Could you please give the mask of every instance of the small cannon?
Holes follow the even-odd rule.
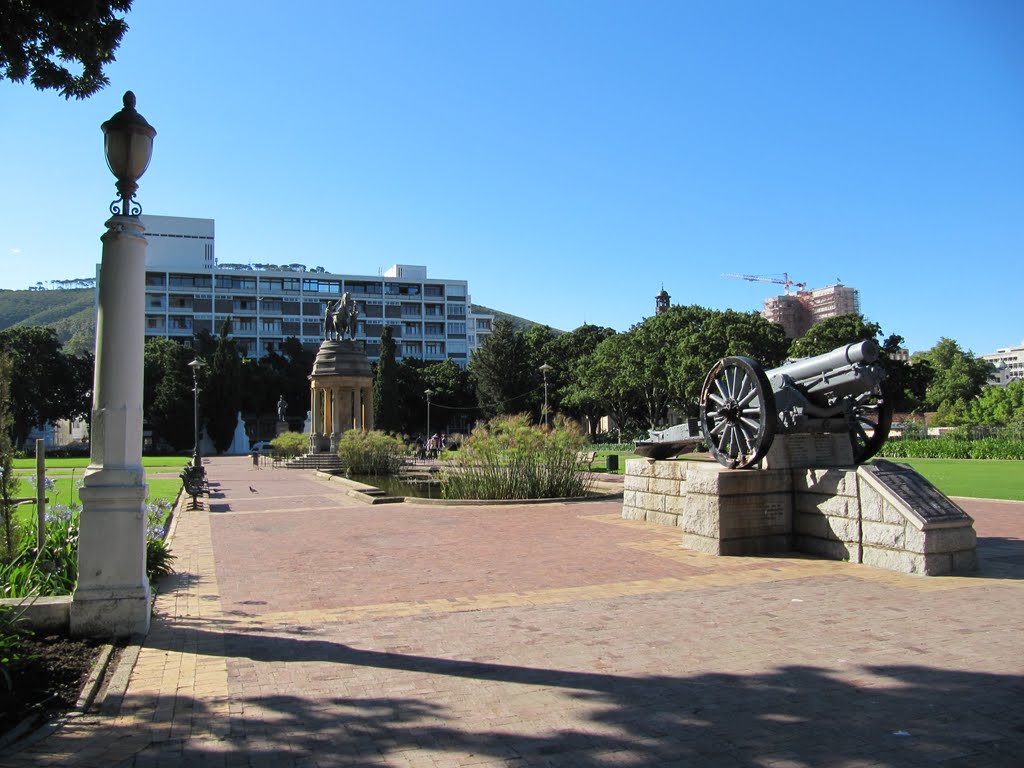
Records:
[[[769,449],[776,434],[807,433],[848,433],[852,442],[854,461],[861,463],[872,457],[886,440],[892,420],[892,404],[883,395],[884,369],[879,362],[880,352],[878,344],[870,340],[844,346],[822,355],[799,359],[767,371],[755,360],[741,356],[727,357],[718,361],[707,374],[700,397],[700,427],[711,453],[723,465],[730,468],[746,468],[757,464]]]

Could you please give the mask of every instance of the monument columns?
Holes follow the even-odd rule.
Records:
[[[362,341],[328,339],[321,343],[310,379],[314,409],[318,409],[312,418],[311,446],[314,451],[336,450],[341,434],[353,428],[365,431],[372,428],[372,370],[365,353],[365,345]],[[324,401],[321,407],[317,396],[322,393]]]

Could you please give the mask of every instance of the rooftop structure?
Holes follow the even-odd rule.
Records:
[[[385,325],[390,326],[398,356],[435,361],[450,359],[463,367],[485,336],[490,333],[493,316],[473,314],[467,280],[428,278],[426,265],[395,265],[378,275],[333,272],[303,264],[219,263],[214,252],[215,229],[213,219],[142,215],[147,240],[146,265],[145,337],[177,338],[188,345],[195,333],[205,330],[217,335],[227,320],[229,334],[248,357],[257,358],[279,348],[285,339],[293,336],[312,349],[322,341],[322,321],[326,304],[347,292],[359,303],[359,321],[356,339],[364,340],[371,361],[379,355],[379,338]]]

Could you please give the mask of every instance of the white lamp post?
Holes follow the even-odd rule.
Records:
[[[102,258],[100,268],[91,436],[91,457],[80,494],[82,504],[79,541],[79,574],[71,611],[71,632],[75,636],[121,637],[148,632],[151,605],[146,568],[146,528],[145,503],[147,492],[141,460],[145,266],[146,242],[139,216],[141,208],[134,200],[138,180],[149,165],[155,131],[135,109],[134,95],[129,91],[124,96],[124,108],[102,125],[107,165],[117,180],[118,198],[110,206],[111,215],[102,238]]]
[[[539,368],[543,375],[544,389],[544,398],[543,417],[545,426],[548,426],[548,386],[547,375],[549,371],[553,370],[553,367],[546,363],[544,363]]]

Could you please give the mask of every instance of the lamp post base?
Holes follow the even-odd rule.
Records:
[[[79,548],[79,576],[71,607],[71,635],[97,638],[126,637],[148,631],[151,612],[150,590],[146,569],[146,514],[145,501],[148,489],[143,480],[142,467],[133,470],[89,472],[79,492],[82,502]]]

